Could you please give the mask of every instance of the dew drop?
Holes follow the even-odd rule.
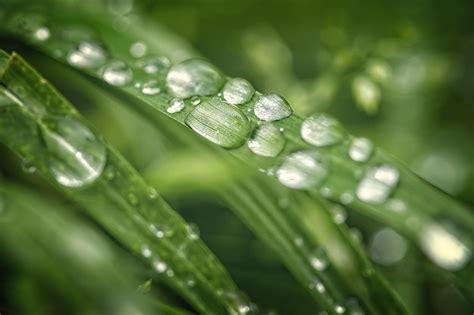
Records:
[[[195,224],[190,224],[186,226],[187,232],[187,234],[189,239],[191,240],[195,240],[199,239],[200,232],[199,227]]]
[[[107,180],[113,180],[115,177],[115,172],[112,166],[109,166],[105,169],[104,174],[104,175]]]
[[[153,265],[154,269],[159,273],[164,273],[167,269],[167,265],[164,261],[157,259],[155,261],[154,259]]]
[[[326,292],[326,288],[322,282],[318,279],[316,279],[310,283],[310,289],[311,289],[315,290],[321,294],[325,293]]]
[[[132,192],[127,195],[127,198],[130,204],[135,206],[136,205],[138,204],[138,200],[137,196],[133,193]]]
[[[170,101],[166,111],[169,113],[176,113],[181,111],[184,109],[185,105],[183,100],[179,98],[172,98]]]
[[[347,212],[344,207],[343,207],[339,205],[334,205],[334,206],[330,208],[331,213],[334,221],[336,224],[342,224],[346,221],[347,217]]]
[[[30,174],[35,173],[37,169],[35,165],[30,161],[29,160],[25,160],[24,162],[23,160],[22,167],[23,171]]]
[[[358,76],[353,80],[352,85],[352,90],[353,96],[358,105],[369,114],[375,113],[378,109],[379,101],[380,103],[381,94],[380,89],[376,83],[375,83],[369,78],[365,76]]]
[[[202,103],[195,107],[187,117],[185,122],[193,130],[208,140],[225,148],[234,148],[238,147],[244,143],[249,132],[250,126],[248,119],[236,106],[228,104],[216,97],[208,101]]]
[[[149,227],[149,229],[156,237],[160,239],[164,237],[165,236],[165,232],[162,228],[157,226],[153,224],[152,223]]]
[[[254,112],[257,117],[261,120],[266,121],[273,121],[280,120],[286,118],[290,116],[292,112],[291,108],[286,100],[280,96],[276,94],[267,94],[259,97],[255,104],[254,108]]]
[[[149,80],[141,85],[141,92],[146,95],[155,95],[160,93],[161,91],[161,89],[157,80]]]
[[[352,160],[358,162],[366,162],[370,157],[373,151],[373,146],[372,142],[368,139],[364,138],[354,138],[351,142],[348,152],[349,155]]]
[[[146,258],[150,258],[152,256],[152,252],[150,248],[146,245],[144,245],[141,250],[141,252],[142,256]]]
[[[145,73],[150,74],[160,73],[165,71],[170,67],[170,63],[169,59],[163,56],[148,56],[137,62],[137,67],[141,68]]]
[[[319,115],[314,115],[306,119],[303,123],[300,132],[303,139],[310,144],[317,146],[325,146],[337,144],[343,140],[345,134],[343,129],[340,123],[335,119],[327,115],[323,114],[317,114]]]
[[[370,244],[369,250],[371,258],[377,263],[383,265],[392,265],[400,261],[405,256],[407,248],[407,243],[405,239],[392,229],[388,228],[382,228],[374,234]]]
[[[39,41],[44,41],[48,40],[50,36],[50,32],[49,28],[43,26],[35,30],[33,34],[34,38]]]
[[[320,248],[319,248],[308,258],[310,263],[313,267],[314,268],[319,271],[323,271],[328,267],[329,263],[327,256],[324,250]]]
[[[385,202],[399,181],[399,171],[394,167],[387,165],[382,165],[370,169],[359,183],[356,190],[357,197],[362,201],[375,204],[380,204]]]
[[[196,96],[191,97],[190,101],[192,105],[196,106],[197,105],[201,103],[201,99],[200,97],[195,95]]]
[[[166,275],[169,277],[174,277],[175,274],[173,270],[172,269],[168,269],[166,272]]]
[[[437,265],[447,270],[455,271],[464,267],[471,257],[471,248],[465,244],[456,236],[439,224],[432,223],[430,224],[426,224],[421,230],[419,236],[419,240],[421,247],[426,255]]]
[[[285,144],[285,139],[283,135],[278,128],[271,123],[264,123],[258,127],[254,133],[253,137],[247,143],[250,150],[254,153],[258,155],[269,157],[275,157],[282,151]]]
[[[211,64],[206,61],[199,59],[190,59],[174,65],[170,69],[166,77],[166,86],[169,92],[176,97],[183,98],[188,98],[195,95],[202,96],[213,95],[217,94],[223,84],[224,80],[219,70]]]
[[[321,156],[315,152],[307,151],[301,151],[289,155],[278,169],[276,173],[279,181],[285,186],[296,189],[301,189],[308,188],[319,185],[328,175],[328,167],[326,162],[322,160]]]
[[[106,53],[100,44],[93,42],[85,41],[80,43],[76,49],[68,53],[67,59],[68,63],[75,67],[82,68],[95,68],[101,65],[105,62],[106,58]]]
[[[341,314],[345,313],[346,310],[345,307],[339,304],[338,304],[334,306],[334,310],[337,314]]]
[[[93,182],[102,174],[106,161],[107,150],[104,144],[96,138],[92,131],[79,121],[72,118],[57,118],[52,121],[55,126],[54,130],[43,128],[42,135],[48,151],[48,166],[52,176],[59,183],[64,186],[73,188],[80,187]]]
[[[134,42],[130,47],[130,55],[136,58],[140,58],[144,56],[146,54],[147,48],[146,44],[142,42]]]
[[[251,99],[255,92],[255,91],[251,84],[247,80],[239,78],[235,78],[228,80],[224,87],[222,94],[225,101],[231,104],[235,105],[239,105],[247,102]]]
[[[123,86],[128,84],[132,81],[133,77],[132,71],[124,62],[120,61],[114,61],[109,64],[103,68],[102,73],[102,77],[105,81],[111,85],[116,86]]]

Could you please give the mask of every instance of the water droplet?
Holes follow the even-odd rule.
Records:
[[[406,211],[407,208],[405,203],[403,200],[397,199],[389,199],[387,203],[387,208],[392,211],[400,213]]]
[[[176,113],[181,111],[184,109],[185,105],[183,100],[179,98],[174,98],[170,100],[169,105],[166,111],[169,113]]]
[[[338,304],[334,306],[334,311],[338,314],[342,314],[346,311],[345,307],[339,304]]]
[[[164,229],[153,224],[152,223],[149,227],[150,230],[156,237],[161,239],[162,238],[165,236],[165,232]]]
[[[162,72],[166,71],[169,67],[170,63],[169,59],[163,56],[150,56],[142,59],[137,62],[137,67],[141,68],[145,73],[149,74],[153,74]]]
[[[329,262],[326,254],[324,250],[320,248],[319,248],[308,258],[310,263],[313,267],[314,268],[319,271],[324,271],[328,266]]]
[[[310,289],[313,289],[322,294],[326,292],[326,288],[322,282],[318,279],[316,279],[310,283]]]
[[[127,196],[127,198],[130,204],[133,205],[137,205],[138,203],[138,199],[136,195],[132,192],[130,192]]]
[[[188,287],[194,287],[196,283],[194,279],[192,278],[187,278],[185,282]]]
[[[68,63],[75,67],[82,68],[95,68],[101,65],[105,62],[106,58],[106,53],[102,46],[94,42],[85,41],[80,43],[76,49],[68,53],[67,59]]]
[[[112,166],[108,166],[105,171],[104,174],[105,178],[108,180],[113,180],[115,177],[115,172]]]
[[[388,228],[382,228],[374,234],[370,244],[370,254],[373,260],[377,263],[383,265],[392,265],[400,261],[405,255],[407,248],[407,243],[405,239],[392,229]]]
[[[237,291],[231,291],[229,292],[223,292],[222,294],[229,304],[233,306],[237,311],[240,315],[246,314],[250,313],[251,309],[251,305],[250,304],[246,302],[246,298],[245,297],[241,292]],[[235,313],[234,311],[230,311],[229,313]]]
[[[302,247],[304,244],[304,239],[302,237],[298,237],[294,239],[294,244],[298,247]]]
[[[148,95],[155,95],[160,93],[161,91],[161,89],[157,80],[149,80],[141,85],[141,90],[143,94]]]
[[[168,269],[166,272],[166,275],[169,277],[174,277],[175,274],[173,270],[172,269]]]
[[[141,254],[146,258],[150,258],[152,256],[152,252],[150,248],[146,245],[144,245],[141,250]]]
[[[191,240],[195,240],[199,239],[200,232],[199,227],[195,224],[191,224],[187,225],[187,230],[188,238]]]
[[[27,160],[25,160],[24,162],[23,160],[22,167],[23,171],[30,174],[36,172],[37,168],[36,167],[31,161]]]
[[[372,142],[368,139],[364,138],[354,138],[351,142],[348,153],[351,159],[358,162],[366,162],[370,157],[373,151],[373,146]]]
[[[146,44],[142,42],[134,42],[130,47],[130,55],[136,58],[140,58],[142,57],[146,54],[147,48]]]
[[[353,80],[352,85],[352,90],[353,96],[358,105],[365,111],[370,114],[377,112],[381,96],[380,87],[369,78],[365,76],[358,76]]]
[[[224,100],[227,102],[234,105],[239,105],[247,102],[251,99],[255,92],[255,91],[251,84],[247,80],[239,78],[235,78],[229,80],[225,85],[222,92]]]
[[[106,155],[107,151],[105,145],[95,137],[95,134],[79,121],[72,118],[59,118],[52,120],[55,126],[55,130],[43,129],[42,135],[48,150],[48,165],[51,173],[55,180],[62,185],[68,187],[80,187],[93,182],[102,174],[106,161]]]
[[[301,136],[304,140],[310,144],[317,146],[324,146],[333,145],[338,143],[343,140],[345,134],[343,129],[340,123],[335,119],[327,115],[323,114],[317,114],[319,115],[314,115],[306,119],[303,123],[301,127]]]
[[[167,265],[164,261],[157,259],[155,261],[154,259],[153,265],[154,269],[159,273],[162,273],[166,271],[167,269]]]
[[[280,96],[276,94],[267,94],[259,97],[255,104],[254,108],[254,112],[257,117],[261,120],[266,121],[273,121],[280,120],[286,118],[290,116],[292,112],[291,108],[286,100]]]
[[[151,199],[156,199],[158,197],[158,193],[156,189],[153,187],[149,187],[148,192],[148,197]]]
[[[385,202],[392,191],[399,181],[399,171],[394,167],[387,165],[382,165],[377,167],[371,168],[357,186],[356,195],[362,201],[375,204],[379,204]]]
[[[191,97],[190,101],[192,105],[196,106],[197,105],[201,103],[201,99],[200,97],[195,95],[196,96]]]
[[[285,144],[285,139],[283,135],[278,128],[271,123],[264,123],[258,127],[254,133],[253,137],[248,141],[248,146],[250,150],[254,153],[258,155],[270,157],[275,157],[282,151]]]
[[[471,248],[462,242],[459,238],[439,224],[430,223],[424,226],[420,232],[419,236],[419,240],[421,247],[427,256],[437,265],[447,270],[455,271],[464,267],[471,257]]]
[[[227,104],[218,98],[214,98],[202,103],[193,109],[186,119],[186,124],[196,132],[208,140],[225,148],[234,148],[238,147],[244,143],[249,132],[250,125],[247,118],[237,107]]]
[[[44,26],[35,30],[33,34],[34,38],[39,41],[45,41],[49,39],[50,35],[50,29]]]
[[[103,68],[102,73],[102,77],[105,81],[111,85],[116,86],[123,86],[129,84],[133,78],[133,74],[131,69],[124,62],[120,61],[114,61],[109,64]]]
[[[352,203],[354,199],[354,197],[352,193],[348,192],[345,192],[340,195],[340,202],[345,205],[348,205]]]
[[[328,175],[328,168],[327,164],[316,152],[306,151],[301,151],[289,155],[284,161],[276,173],[279,181],[285,186],[296,189],[301,189],[308,188],[319,185]]]
[[[343,207],[339,205],[334,205],[334,206],[330,208],[331,213],[333,217],[334,222],[337,224],[342,224],[346,221],[347,217],[347,212],[344,207]]]
[[[201,96],[214,95],[218,93],[223,83],[223,78],[218,69],[206,61],[199,59],[189,59],[171,67],[166,77],[166,85],[169,92],[176,97],[187,98],[196,95]]]

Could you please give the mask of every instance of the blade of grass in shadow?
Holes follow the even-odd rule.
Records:
[[[12,55],[0,75],[2,87],[0,140],[26,161],[37,168],[38,172],[54,182],[60,190],[83,207],[112,234],[146,262],[153,267],[161,280],[172,287],[203,313],[224,313],[237,314],[251,312],[251,307],[245,296],[236,287],[224,268],[204,244],[199,240],[199,236],[165,202],[115,150],[108,145],[88,127],[78,113],[43,79],[17,55]]]
[[[65,208],[61,207],[23,187],[0,181],[0,194],[3,212],[0,219],[0,243],[6,254],[4,258],[14,264],[14,275],[9,277],[14,283],[10,285],[26,293],[21,295],[14,308],[18,307],[18,313],[27,314],[37,314],[40,309],[48,309],[47,314],[61,314],[61,309],[65,307],[71,314],[98,313],[109,314],[121,309],[125,312],[138,312],[146,314],[189,314],[166,305],[149,296],[142,295],[135,289],[139,280],[132,275],[137,273],[136,267],[129,258],[95,229]],[[26,294],[39,298],[33,305],[24,301]],[[40,293],[46,286],[51,293]],[[69,268],[63,268],[66,264]],[[22,308],[28,305],[28,309]]]

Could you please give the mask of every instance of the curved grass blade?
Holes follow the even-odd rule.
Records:
[[[0,74],[2,98],[0,138],[8,147],[37,168],[38,172],[51,180],[65,194],[84,208],[113,235],[155,269],[157,275],[163,282],[172,287],[203,313],[222,313],[237,314],[250,312],[251,307],[245,296],[237,289],[224,268],[194,232],[139,175],[125,160],[90,129],[86,125],[78,113],[43,79],[19,57],[13,54]]]

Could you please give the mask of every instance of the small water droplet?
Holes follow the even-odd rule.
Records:
[[[133,205],[137,205],[138,203],[138,199],[136,195],[132,192],[130,192],[127,196],[127,198],[130,204]]]
[[[156,189],[153,187],[149,187],[148,190],[148,197],[151,199],[156,199],[158,197],[158,193]]]
[[[310,283],[310,289],[316,290],[318,292],[322,294],[326,292],[326,288],[322,282],[318,279],[313,279],[315,280]]]
[[[341,314],[345,313],[346,310],[345,307],[339,304],[338,304],[334,306],[334,310],[337,314]]]
[[[228,104],[216,97],[206,101],[195,107],[191,113],[187,117],[185,122],[193,130],[208,140],[225,148],[234,148],[238,147],[244,143],[249,132],[250,126],[248,119],[236,106]]]
[[[136,63],[137,67],[141,68],[145,73],[150,74],[160,73],[165,71],[170,67],[170,63],[169,59],[163,56],[149,56],[140,60]]]
[[[131,69],[124,62],[120,61],[114,61],[104,67],[101,72],[102,73],[102,77],[105,81],[111,85],[116,86],[123,86],[129,84],[133,78],[133,74]]]
[[[38,41],[45,41],[49,39],[50,35],[50,29],[44,26],[35,30],[33,34],[34,38]]]
[[[164,229],[153,224],[152,223],[149,227],[150,230],[156,237],[160,239],[164,237],[165,236],[165,232]]]
[[[140,58],[142,57],[146,54],[147,48],[146,44],[142,42],[134,42],[130,47],[130,55],[136,58]]]
[[[365,138],[354,138],[351,142],[348,153],[351,159],[358,162],[366,162],[370,157],[373,151],[373,145],[372,143],[369,139]]]
[[[187,230],[188,238],[191,240],[195,240],[199,239],[200,232],[199,227],[195,224],[191,224],[187,225]]]
[[[93,42],[85,41],[80,43],[76,49],[68,53],[67,59],[68,63],[75,67],[82,68],[95,68],[101,65],[105,62],[106,58],[106,53],[100,44]]]
[[[464,267],[471,258],[471,249],[460,239],[441,225],[433,223],[429,223],[422,227],[419,236],[419,241],[422,249],[427,256],[437,265],[447,270],[455,271]]]
[[[352,203],[354,199],[354,195],[352,193],[348,192],[345,192],[340,195],[340,202],[345,205],[348,205]]]
[[[380,204],[385,202],[399,181],[399,171],[393,167],[388,165],[382,165],[370,169],[359,183],[356,190],[357,197],[362,201],[375,204]]]
[[[380,103],[381,94],[379,86],[375,83],[369,78],[365,76],[358,76],[353,80],[352,85],[352,90],[353,96],[358,105],[365,111],[370,114],[376,113],[378,109],[379,101]]]
[[[317,146],[325,146],[337,144],[343,140],[345,134],[343,129],[340,123],[335,119],[327,115],[323,114],[317,114],[319,115],[314,115],[306,119],[303,123],[300,130],[301,136],[304,140],[310,144]]]
[[[179,98],[172,98],[170,101],[166,111],[169,113],[176,113],[181,111],[184,109],[185,105],[183,100]]]
[[[152,256],[152,252],[150,248],[146,245],[142,246],[141,250],[141,254],[146,258],[150,258]]]
[[[186,279],[185,282],[188,287],[194,287],[196,283],[196,281],[191,277],[190,277]]]
[[[407,248],[407,243],[405,239],[392,229],[388,228],[382,228],[374,234],[370,244],[370,255],[375,262],[382,265],[392,265],[400,261],[405,255]]]
[[[314,268],[319,271],[323,271],[328,267],[329,263],[327,256],[325,252],[322,248],[319,248],[308,258],[310,263],[313,267]]]
[[[196,96],[192,96],[190,100],[191,104],[195,106],[201,103],[201,99],[200,97],[195,95]]]
[[[141,92],[146,95],[155,95],[160,93],[161,91],[161,89],[157,80],[149,80],[141,85]]]
[[[288,103],[285,99],[280,96],[276,94],[267,94],[259,97],[254,106],[254,112],[257,117],[261,120],[266,121],[274,121],[283,119],[288,117],[292,114],[292,110]]]
[[[169,277],[174,277],[175,274],[173,270],[172,269],[168,269],[166,272],[166,275]]]
[[[264,123],[258,127],[255,131],[253,136],[248,142],[248,146],[250,150],[254,153],[258,155],[270,157],[275,157],[282,151],[285,144],[285,139],[283,135],[278,128],[271,123]]]
[[[113,180],[115,177],[115,172],[113,167],[112,166],[108,166],[105,170],[104,175],[107,180]]]
[[[55,127],[54,130],[43,128],[42,135],[48,151],[48,167],[54,179],[59,183],[64,186],[73,188],[80,187],[93,182],[101,175],[105,165],[107,152],[105,145],[95,137],[91,130],[90,130],[78,120],[66,117],[67,118],[57,118],[45,123]]]
[[[234,78],[227,81],[224,87],[222,94],[225,101],[229,103],[234,105],[238,105],[243,104],[247,102],[251,99],[255,92],[255,91],[251,84],[247,80],[239,78]]]
[[[315,152],[307,151],[301,151],[292,154],[287,157],[279,168],[276,173],[279,181],[285,186],[296,189],[301,189],[308,188],[319,185],[328,175],[328,167],[326,162],[322,160],[321,156]]]
[[[334,222],[337,224],[342,224],[346,221],[347,217],[347,212],[344,207],[343,207],[339,205],[334,205],[334,206],[330,208],[331,213],[333,217]]]
[[[22,167],[23,171],[27,173],[35,173],[37,169],[35,165],[30,161],[29,160],[25,160],[24,162],[23,160]]]
[[[224,80],[219,70],[211,64],[206,61],[199,59],[190,59],[174,65],[170,69],[166,77],[166,85],[169,92],[176,97],[184,98],[188,98],[195,95],[202,96],[213,95],[217,94],[223,84]]]
[[[159,259],[155,259],[153,263],[153,266],[155,270],[159,273],[162,273],[166,271],[167,269],[167,264],[163,261]]]
[[[399,199],[395,199],[395,198],[387,201],[387,208],[392,211],[400,213],[406,211],[407,207],[404,201]]]

